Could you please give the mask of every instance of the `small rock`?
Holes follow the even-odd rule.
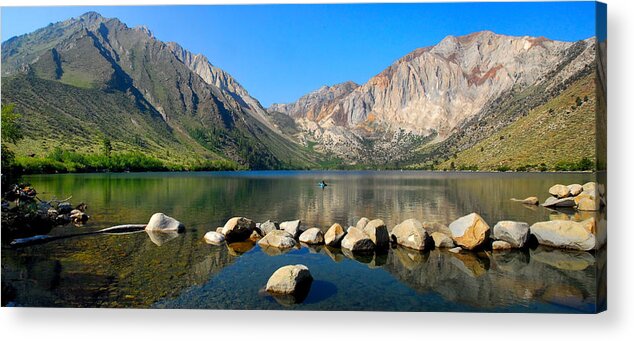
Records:
[[[258,241],[259,246],[267,246],[279,248],[283,249],[290,248],[294,247],[298,242],[287,232],[283,230],[275,230],[268,233],[268,234]]]
[[[375,250],[375,245],[368,235],[361,230],[355,227],[349,227],[348,232],[341,242],[341,247],[349,250],[355,252],[367,252]]]
[[[294,239],[298,238],[301,233],[300,229],[301,221],[299,220],[295,220],[291,221],[286,221],[279,224],[280,229],[285,231],[289,233]]]
[[[305,243],[310,245],[315,244],[323,244],[324,242],[324,236],[322,232],[319,228],[309,228],[300,235],[299,240],[300,242]]]
[[[206,243],[214,245],[219,245],[225,242],[225,236],[220,233],[213,231],[210,232],[208,232],[204,235],[204,239]]]
[[[261,224],[260,225],[259,227],[261,231],[264,236],[270,232],[274,230],[279,230],[280,228],[279,224],[280,223],[269,220],[267,220],[267,221]]]
[[[274,272],[269,279],[266,285],[266,291],[273,294],[292,295],[302,291],[308,291],[313,280],[309,270],[305,265],[297,264],[299,265],[289,265],[281,267]]]
[[[522,248],[528,240],[529,234],[529,226],[526,222],[508,221],[499,221],[493,228],[493,239],[504,241],[508,243],[513,247],[518,248]]]
[[[360,230],[364,230],[363,229],[367,224],[370,220],[368,218],[364,217],[363,217],[361,218],[360,218],[356,225],[356,228]]]
[[[513,246],[509,243],[505,241],[499,240],[497,240],[492,243],[492,249],[495,250],[505,250],[513,248],[511,247]]]
[[[452,238],[456,244],[466,249],[471,250],[483,244],[486,239],[488,239],[490,228],[488,224],[483,220],[481,216],[476,213],[472,213],[456,220],[449,225],[449,230],[450,228]]]
[[[255,224],[252,220],[242,217],[233,217],[226,222],[223,228],[222,233],[225,237],[228,243],[243,241],[250,237],[255,228]]]
[[[389,234],[387,230],[387,227],[384,222],[380,219],[374,219],[366,224],[362,230],[365,234],[369,236],[376,248],[383,250],[389,248],[389,240],[390,242]]]
[[[572,196],[576,196],[580,194],[583,190],[583,188],[581,185],[577,184],[572,184],[567,186],[569,190],[570,195]]]
[[[181,231],[185,228],[183,224],[177,220],[162,213],[153,214],[145,228],[145,230],[160,231]]]
[[[441,232],[432,232],[431,237],[434,242],[435,247],[438,248],[452,248],[456,247],[454,242],[450,237],[445,234]]]
[[[456,253],[460,253],[462,250],[462,248],[458,246],[459,247],[452,248],[448,250],[449,252]]]
[[[437,222],[422,221],[422,226],[426,231],[429,234],[436,232],[439,232],[449,236],[451,235],[451,232],[448,227],[444,224]]]
[[[522,199],[516,199],[514,198],[510,200],[514,201],[519,202],[523,204],[530,205],[537,205],[539,204],[539,200],[537,197],[533,196]]]
[[[564,198],[569,196],[570,195],[570,191],[568,187],[564,185],[558,184],[555,185],[549,188],[549,193],[553,196],[557,197],[558,198]]]
[[[329,228],[324,236],[324,241],[327,246],[336,247],[340,246],[341,241],[344,237],[346,233],[341,225],[336,223]]]

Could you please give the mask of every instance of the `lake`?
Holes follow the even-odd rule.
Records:
[[[586,219],[599,213],[556,212],[542,207],[529,207],[508,199],[537,196],[543,201],[548,195],[548,188],[556,183],[583,183],[596,180],[592,173],[504,173],[365,171],[246,171],[232,172],[86,174],[38,175],[26,177],[43,199],[72,197],[71,203],[86,202],[91,219],[82,228],[71,225],[54,228],[50,234],[57,235],[95,230],[114,225],[147,222],[153,213],[162,212],[183,222],[187,228],[184,233],[167,235],[139,233],[77,237],[20,248],[2,247],[2,306],[248,309],[533,312],[590,313],[604,305],[605,275],[606,251],[582,252],[557,250],[544,247],[508,252],[491,251],[452,253],[441,249],[422,253],[401,247],[391,248],[387,253],[359,256],[334,248],[305,246],[285,252],[277,252],[246,242],[220,246],[206,245],[202,235],[221,226],[232,216],[245,216],[257,222],[301,219],[304,226],[326,229],[336,222],[353,226],[360,217],[382,218],[389,228],[409,218],[446,224],[473,211],[479,213],[492,227],[498,220],[517,220],[529,223],[552,219]],[[303,264],[309,267],[314,280],[307,297],[300,303],[283,301],[262,293],[267,280],[276,269],[286,264]],[[330,185],[323,189],[316,184],[323,179]]]

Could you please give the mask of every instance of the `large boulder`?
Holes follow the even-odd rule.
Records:
[[[453,240],[447,235],[441,232],[434,232],[430,235],[433,241],[436,248],[451,248],[455,247],[455,244]]]
[[[261,224],[260,224],[259,228],[263,236],[274,230],[279,230],[280,228],[279,223],[274,221],[268,220],[267,221]]]
[[[204,236],[204,239],[206,243],[214,245],[219,245],[224,243],[225,239],[224,235],[220,233],[213,231],[209,231],[211,232],[207,232]]]
[[[341,225],[336,223],[329,228],[324,236],[324,241],[327,246],[336,247],[340,246],[341,241],[344,237],[346,233]]]
[[[364,230],[363,229],[367,224],[370,220],[368,218],[364,217],[360,218],[358,222],[357,222],[355,227],[360,230]]]
[[[594,249],[596,244],[596,240],[595,236],[592,232],[592,227],[588,221],[580,222],[561,220],[548,221],[535,223],[530,227],[530,231],[536,238],[540,244],[554,247],[570,249],[583,250],[585,251]]]
[[[428,236],[427,232],[422,226],[421,222],[415,219],[408,219],[393,227],[391,234],[391,239],[400,245],[417,250],[425,250]]]
[[[559,199],[555,197],[550,197],[546,199],[546,200],[542,205],[542,206],[547,207],[572,207],[576,206],[575,197],[571,197],[563,198]]]
[[[549,188],[549,193],[553,196],[554,196],[558,198],[564,198],[569,196],[570,194],[570,190],[567,186],[559,184],[557,184]]]
[[[493,228],[493,233],[492,235],[493,239],[498,240],[504,241],[508,243],[515,248],[522,248],[528,240],[529,234],[529,226],[526,222],[508,221],[499,221]]]
[[[147,225],[146,224],[145,230],[158,231],[181,231],[185,228],[183,224],[177,220],[162,213],[154,213],[151,217]]]
[[[380,219],[375,219],[368,222],[362,230],[366,235],[368,235],[377,248],[383,250],[389,248],[389,243],[390,239],[387,227],[384,222]]]
[[[247,218],[241,217],[233,217],[226,222],[223,228],[222,233],[225,237],[228,243],[243,241],[249,238],[256,227],[255,222]]]
[[[488,238],[490,229],[489,225],[483,220],[481,216],[476,213],[472,213],[462,217],[452,222],[449,226],[452,238],[455,243],[465,249],[471,250],[483,244]]]
[[[283,230],[275,230],[268,233],[268,234],[258,241],[259,246],[267,246],[284,249],[287,248],[291,248],[295,246],[297,242],[289,233]]]
[[[300,235],[299,240],[300,242],[308,244],[323,244],[324,242],[324,236],[321,230],[320,229],[315,227],[316,228],[310,228],[305,231]]]
[[[361,230],[355,227],[350,227],[341,242],[341,247],[349,250],[355,252],[370,252],[375,249],[375,245],[368,235]]]
[[[307,292],[310,288],[313,279],[308,268],[304,265],[299,264],[297,265],[286,265],[276,270],[269,279],[266,285],[266,291],[273,294],[286,295],[294,295],[300,292]]]
[[[301,220],[295,220],[291,221],[286,221],[279,224],[280,229],[285,231],[289,233],[293,238],[297,239],[301,233],[300,227],[301,225]]]

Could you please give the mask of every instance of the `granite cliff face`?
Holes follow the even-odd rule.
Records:
[[[316,142],[318,148],[353,162],[361,162],[370,155],[386,161],[398,160],[402,150],[423,143],[444,141],[472,118],[485,114],[490,105],[513,92],[518,92],[533,86],[543,86],[546,91],[574,77],[594,61],[594,38],[575,43],[555,41],[544,38],[506,36],[484,31],[458,37],[448,36],[434,46],[417,49],[403,57],[361,86],[342,86],[324,87],[301,98],[296,103],[272,105],[268,111],[285,113],[293,118],[302,131],[298,136],[299,140]]]

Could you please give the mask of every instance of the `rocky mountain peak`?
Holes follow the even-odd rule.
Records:
[[[93,23],[98,22],[106,20],[105,19],[102,15],[97,12],[93,11],[89,11],[81,15],[78,19],[81,21],[89,23]]]

